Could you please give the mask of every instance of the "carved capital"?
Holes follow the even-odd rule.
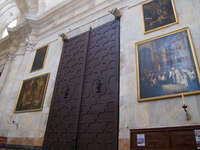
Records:
[[[112,9],[111,11],[108,11],[116,18],[114,19],[119,19],[121,17],[121,13],[119,9],[117,8]]]
[[[68,39],[66,34],[63,33],[59,35],[62,39],[63,41]]]
[[[8,37],[4,38],[5,39],[0,39],[0,55],[5,54],[5,52],[15,51],[19,48],[21,43],[24,43],[24,40],[27,48],[28,47],[29,48],[34,45],[34,44],[29,41],[29,42],[25,41],[27,38],[27,36],[28,38],[31,32],[31,29],[29,25],[28,21],[25,21],[25,22],[19,25],[14,28],[8,28]]]

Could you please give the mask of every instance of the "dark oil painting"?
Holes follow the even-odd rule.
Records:
[[[176,15],[176,11],[174,10],[175,6],[174,5],[174,1],[172,0],[154,0],[152,1],[147,3],[143,5],[143,10],[144,24],[145,32],[147,32],[147,33],[155,30],[174,23],[174,24],[177,23]]]
[[[22,85],[21,89],[16,106],[15,112],[21,112],[32,111],[41,110],[43,106],[42,107],[44,99],[47,86],[49,77],[49,74],[45,74],[26,80],[24,80]]]
[[[4,69],[4,64],[3,64],[1,65],[0,66],[0,78],[2,74]]]
[[[139,44],[136,44],[138,60],[139,70],[139,93],[140,91],[139,98],[141,100],[147,98],[153,99],[156,97],[160,97],[170,95],[173,97],[172,95],[189,92],[196,91],[200,90],[199,79],[199,70],[195,52],[192,44],[190,35],[189,28],[186,28],[179,30],[160,37],[144,41]]]
[[[38,70],[43,68],[44,63],[48,47],[49,46],[44,46],[46,47],[43,47],[37,50],[35,56],[33,64],[31,70],[31,72]]]

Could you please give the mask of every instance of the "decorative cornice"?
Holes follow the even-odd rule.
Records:
[[[31,29],[29,25],[28,21],[27,21],[23,22],[24,23],[18,25],[17,27],[13,28],[8,28],[8,34],[9,34],[6,38],[0,39],[0,56],[4,55],[10,51],[16,51],[20,45],[20,44],[25,42],[25,40],[31,32]]]
[[[21,43],[25,42],[25,38],[26,39],[30,36],[35,37],[35,39],[40,39],[48,35],[63,29],[65,26],[69,26],[71,24],[75,23],[83,18],[98,12],[100,10],[104,11],[103,10],[109,6],[111,6],[115,3],[120,1],[118,0],[106,0],[103,2],[97,5],[95,5],[94,0],[68,0],[56,6],[56,7],[49,11],[44,14],[44,15],[33,18],[26,18],[24,22],[25,23],[20,24],[14,28],[8,30],[9,36],[3,39],[0,39],[0,55],[4,55],[6,50],[7,51],[11,49],[17,49]],[[104,12],[108,14],[110,13],[108,12]],[[91,20],[93,19],[95,18],[91,18]]]
[[[76,2],[77,0],[65,0],[67,1],[62,1],[64,2],[60,3],[51,9],[38,16],[33,16],[29,19],[36,21],[43,20],[43,19],[48,17],[49,15],[49,17],[54,15],[58,10],[63,10],[61,9],[67,7],[65,6],[71,7],[69,6],[73,3],[71,2]],[[79,1],[81,0],[78,0]]]
[[[39,41],[48,37],[55,35],[61,35],[59,34],[70,32],[75,29],[90,23],[94,21],[107,15],[111,15],[109,12],[116,8],[121,9],[126,8],[132,4],[132,5],[140,2],[145,0],[105,0],[97,4],[95,0],[67,0],[57,5],[57,6],[43,14],[43,15],[30,18],[26,18],[24,23],[19,25],[13,29],[9,29],[9,37],[0,40],[0,53],[6,49],[9,49],[9,47],[19,47],[20,43],[24,43],[28,36],[34,37],[31,39],[36,39]]]
[[[8,12],[8,10],[11,10],[13,8],[17,8],[15,4],[14,3],[10,3],[5,6],[6,7],[0,8],[1,12],[0,10],[0,16],[1,16]]]
[[[97,14],[101,13],[101,16],[98,17],[100,17],[104,15],[109,15],[109,11],[110,11],[116,7],[116,5],[122,3],[120,0],[106,0],[101,3],[97,4],[93,3],[96,1],[92,0],[74,0],[72,1],[67,1],[66,4],[58,7],[56,7],[56,10],[47,14],[41,18],[42,17],[36,18],[27,18],[33,30],[32,35],[39,38],[44,38],[47,34],[49,37],[49,35],[64,29],[68,30],[67,27],[69,27],[78,22],[84,19],[86,20],[91,17],[90,21],[97,19],[94,16]]]
[[[15,3],[11,0],[8,0],[4,1],[4,2],[0,4],[0,10],[1,10],[6,7],[10,4]]]

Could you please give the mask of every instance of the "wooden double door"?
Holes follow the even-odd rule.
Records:
[[[120,24],[118,19],[113,21],[75,37],[64,41],[64,45],[56,80],[49,116],[43,146],[43,150],[117,150],[118,144],[118,133],[119,89],[119,28]]]

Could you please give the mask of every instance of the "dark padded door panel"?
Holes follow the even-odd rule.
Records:
[[[118,144],[118,123],[119,83],[119,19],[111,22],[71,39],[64,42],[63,50],[57,76],[50,112],[45,135],[43,150],[117,150]]]
[[[75,150],[77,131],[78,123],[81,98],[82,88],[82,84],[84,75],[84,71],[87,48],[88,44],[89,32],[88,32],[68,40],[64,42],[63,50],[59,67],[56,80],[53,97],[46,130],[43,149],[46,150]]]
[[[83,88],[83,95],[81,105],[80,118],[78,130],[78,150],[117,150],[118,136],[118,111],[119,95],[118,93],[119,81],[119,22],[120,21],[116,20],[111,22],[92,30],[90,33],[90,40],[87,54],[86,67]]]

